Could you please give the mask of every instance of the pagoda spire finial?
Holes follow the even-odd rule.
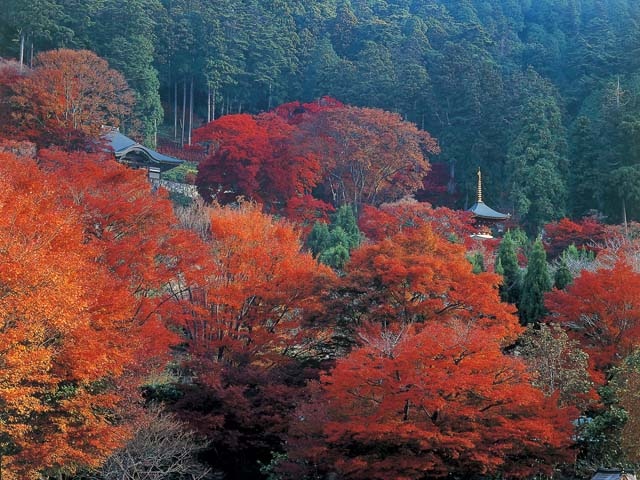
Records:
[[[478,167],[478,171],[477,174],[478,178],[477,195],[477,200],[478,204],[483,202],[482,197],[482,179],[480,167]]]

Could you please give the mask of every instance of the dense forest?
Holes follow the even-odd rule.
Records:
[[[30,62],[35,52],[60,47],[92,49],[125,75],[137,98],[135,112],[141,137],[154,144],[157,130],[165,137],[190,143],[190,127],[226,113],[258,113],[292,100],[308,101],[326,95],[351,105],[381,108],[398,113],[436,137],[443,151],[437,161],[448,165],[455,176],[447,203],[462,208],[473,203],[476,168],[488,171],[486,195],[503,210],[520,215],[536,225],[568,215],[579,217],[595,211],[614,223],[624,216],[639,219],[640,175],[637,164],[638,49],[640,6],[632,0],[494,1],[325,0],[297,1],[114,0],[94,1],[46,0],[1,0],[0,55]]]
[[[640,7],[631,0],[422,0],[269,0],[0,0],[0,480],[381,480],[589,478],[598,467],[640,468],[640,162],[638,158]],[[161,175],[189,186],[194,198],[169,193],[143,170],[116,161],[105,139],[105,125],[189,161]],[[511,216],[490,228],[467,210],[480,193],[480,169],[484,177],[484,199]]]

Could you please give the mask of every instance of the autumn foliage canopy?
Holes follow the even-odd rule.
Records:
[[[4,98],[4,108],[0,108],[0,116],[3,123],[3,130],[0,134],[6,138],[31,140],[41,146],[60,145],[77,148],[90,140],[95,141],[103,125],[118,127],[122,121],[128,118],[134,102],[134,97],[123,75],[109,67],[107,61],[86,50],[60,49],[41,53],[35,57],[34,69],[19,73],[17,65],[10,63],[0,64],[0,92]]]
[[[337,306],[346,322],[342,327],[351,330],[356,347],[336,364],[335,368],[321,378],[313,403],[300,407],[296,424],[292,428],[290,461],[281,468],[293,477],[313,465],[321,471],[337,471],[346,478],[365,479],[444,477],[452,473],[481,475],[499,472],[508,477],[517,478],[543,471],[556,462],[570,459],[572,409],[558,409],[556,400],[533,387],[523,360],[503,354],[503,349],[514,341],[522,331],[512,307],[499,301],[497,290],[498,278],[492,274],[474,275],[461,247],[440,237],[427,223],[402,231],[365,247],[354,252],[339,293],[350,300]],[[538,463],[543,457],[547,466]]]
[[[330,98],[324,98],[315,103],[304,104],[294,103],[280,106],[273,112],[253,116],[245,114],[225,116],[196,131],[195,139],[209,145],[209,156],[200,166],[197,184],[203,196],[226,202],[242,196],[258,201],[275,211],[284,209],[288,203],[303,198],[320,200],[332,206],[369,204],[378,205],[386,201],[394,201],[417,190],[429,169],[427,155],[439,153],[436,141],[426,132],[419,131],[415,125],[403,121],[399,115],[380,110],[345,106]]]
[[[179,338],[167,329],[174,305],[166,300],[178,294],[171,288],[178,278],[190,279],[194,257],[177,252],[188,244],[197,252],[198,239],[194,235],[176,228],[169,200],[153,195],[143,173],[133,171],[102,155],[70,154],[58,151],[40,151],[37,165],[33,160],[2,153],[1,170],[0,268],[4,293],[0,301],[2,359],[4,366],[0,393],[5,407],[1,427],[4,469],[23,478],[31,478],[39,471],[68,471],[87,466],[96,466],[127,437],[126,425],[114,421],[117,415],[126,415],[126,404],[138,396],[138,386],[149,373],[162,369],[169,358],[169,346]]]
[[[101,124],[115,125],[127,115],[133,100],[122,77],[91,52],[60,50],[39,55],[34,68],[21,73],[9,64],[0,65],[0,118],[7,126],[0,156],[0,357],[0,466],[5,477],[25,479],[81,474],[118,459],[112,453],[143,433],[131,430],[144,399],[159,401],[210,443],[205,454],[210,465],[254,479],[258,460],[284,478],[330,475],[353,479],[415,479],[470,475],[500,475],[511,478],[550,473],[556,464],[571,460],[573,408],[559,407],[557,395],[535,388],[532,374],[521,358],[507,353],[523,332],[512,305],[498,301],[499,275],[473,272],[465,255],[472,227],[469,215],[406,199],[421,186],[438,146],[434,139],[397,115],[382,110],[350,107],[328,97],[309,104],[291,103],[260,115],[227,115],[201,128],[195,136],[209,148],[196,179],[202,195],[218,203],[194,205],[176,215],[165,191],[149,186],[145,173],[121,166],[95,142]],[[339,273],[318,262],[303,246],[303,228],[338,207],[358,212],[360,232],[352,220],[355,242]],[[595,341],[585,328],[575,334],[586,348],[602,349],[593,359],[595,370],[609,361],[636,332],[617,312],[634,299],[634,271],[621,263],[613,271],[628,280],[628,288],[608,297],[596,315],[610,334]],[[581,304],[611,288],[604,274],[595,279],[584,274],[565,294],[555,292],[559,318],[587,318]],[[164,375],[170,378],[159,385],[149,380]]]

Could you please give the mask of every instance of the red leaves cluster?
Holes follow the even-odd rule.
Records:
[[[605,237],[606,231],[605,225],[599,222],[594,217],[587,217],[579,221],[575,222],[567,218],[564,218],[556,222],[545,225],[545,244],[548,255],[552,258],[556,257],[572,244],[579,248],[583,247],[589,250],[593,250],[595,245],[603,241]]]
[[[487,331],[481,327],[458,323],[430,322],[416,334],[409,328],[391,347],[384,335],[372,340],[339,362],[331,374],[323,377],[329,419],[323,430],[335,468],[347,478],[372,479],[402,478],[411,479],[446,477],[452,473],[468,475],[501,472],[510,478],[521,478],[544,469],[535,461],[542,458],[548,464],[564,460],[571,433],[571,425],[566,411],[558,411],[553,398],[545,398],[543,394],[529,385],[524,365],[519,360],[504,356]]]
[[[560,323],[568,329],[569,335],[579,341],[581,346],[589,355],[589,361],[594,379],[601,384],[604,380],[607,369],[617,364],[633,351],[640,340],[640,276],[624,259],[620,259],[612,268],[602,268],[594,272],[583,271],[566,290],[555,290],[547,295],[545,304],[551,313],[550,319]]]
[[[436,142],[427,132],[419,131],[415,125],[403,121],[399,115],[374,109],[347,107],[332,99],[324,98],[317,102],[306,104],[293,103],[280,106],[273,112],[254,116],[243,114],[225,116],[196,131],[196,141],[209,144],[209,156],[200,166],[197,184],[205,198],[213,198],[226,203],[241,195],[264,204],[272,211],[283,211],[289,202],[298,202],[312,194],[319,200],[335,206],[349,203],[357,206],[397,200],[415,191],[420,187],[429,167],[427,155],[440,152]]]
[[[374,241],[378,241],[406,230],[416,228],[427,223],[439,234],[444,237],[453,237],[461,242],[467,242],[476,230],[473,224],[473,215],[467,211],[452,210],[443,207],[433,208],[430,204],[407,200],[402,200],[398,202],[385,204],[377,208],[370,206],[364,206],[359,219],[359,227],[365,236]]]

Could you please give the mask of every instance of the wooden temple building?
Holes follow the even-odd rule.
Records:
[[[473,215],[475,220],[478,231],[473,237],[482,239],[483,238],[493,238],[492,231],[492,227],[494,227],[498,224],[507,220],[510,218],[510,214],[504,214],[493,209],[484,203],[482,193],[482,175],[480,169],[478,169],[477,201],[472,206],[469,210]]]
[[[118,131],[118,129],[106,127],[104,128],[102,137],[106,143],[108,148],[114,153],[116,160],[133,168],[141,168],[146,169],[151,180],[159,180],[161,173],[173,168],[183,163],[182,160],[163,154],[138,143]]]

